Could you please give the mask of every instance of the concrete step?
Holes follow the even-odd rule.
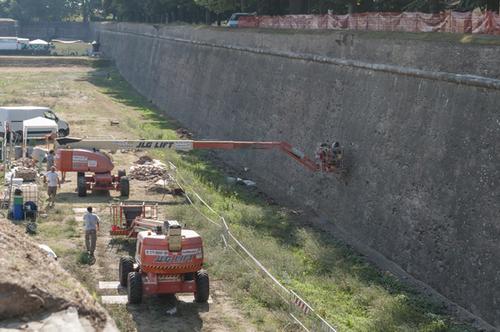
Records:
[[[127,304],[128,301],[127,296],[128,295],[105,295],[107,296],[102,296],[101,299],[103,304]]]
[[[101,290],[110,289],[114,289],[119,290],[124,289],[126,288],[122,287],[118,281],[99,281],[99,283],[98,288]]]
[[[190,293],[186,293],[188,294],[176,294],[177,299],[179,302],[190,303],[195,303],[194,300],[194,294]],[[210,295],[209,298],[207,302],[209,304],[213,304],[213,301]]]

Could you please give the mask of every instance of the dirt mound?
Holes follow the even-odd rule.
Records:
[[[51,313],[61,311],[72,307],[76,308],[80,316],[85,316],[98,331],[106,327],[107,313],[75,279],[68,274],[54,259],[50,258],[27,236],[23,233],[21,229],[6,220],[0,220],[0,279],[0,320],[16,318],[26,320],[43,313]]]

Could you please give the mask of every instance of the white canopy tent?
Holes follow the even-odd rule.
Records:
[[[23,137],[26,139],[40,139],[44,138],[48,135],[53,133],[57,133],[58,129],[57,123],[53,120],[42,117],[37,117],[23,121]]]
[[[50,48],[50,44],[49,43],[45,41],[40,39],[35,39],[37,40],[30,41],[28,47],[33,50],[38,51],[44,51],[49,49]]]
[[[33,139],[44,139],[48,135],[53,133],[57,133],[58,129],[57,123],[53,120],[48,119],[43,117],[37,117],[23,121],[23,156],[26,156],[26,151],[28,140]]]
[[[46,41],[40,39],[36,39],[31,41],[30,40],[29,45],[40,45],[45,46],[50,44]]]

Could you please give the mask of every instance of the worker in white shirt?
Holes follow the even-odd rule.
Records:
[[[52,166],[50,170],[45,175],[45,183],[48,183],[48,189],[47,191],[48,195],[49,207],[54,206],[55,198],[55,197],[57,193],[57,188],[61,186],[60,182],[55,166]]]

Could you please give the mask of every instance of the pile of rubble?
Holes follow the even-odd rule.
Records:
[[[15,178],[21,178],[25,181],[33,181],[37,179],[38,174],[35,163],[33,159],[27,158],[20,158],[20,159],[13,161],[12,165]]]
[[[152,163],[153,161],[153,159],[151,157],[147,156],[142,156],[134,163],[136,164],[143,165],[147,163]]]
[[[136,165],[132,166],[129,171],[129,177],[136,180],[143,181],[155,181],[166,178],[168,176],[168,172],[165,164],[157,160],[154,160],[146,156],[142,156],[136,163]]]
[[[15,174],[14,177],[17,178],[22,178],[24,182],[25,181],[32,181],[36,180],[38,173],[36,169],[34,168],[30,168],[22,166],[19,166],[14,169]]]
[[[35,163],[33,159],[29,158],[21,158],[12,162],[12,166],[15,167],[22,167],[31,168],[35,168]]]
[[[168,174],[167,174],[165,178],[160,179],[153,183],[147,188],[147,192],[150,193],[164,194],[179,195],[183,195],[184,193],[182,189],[178,187],[173,178]]]
[[[186,129],[182,128],[178,128],[176,131],[177,134],[179,138],[184,139],[191,139],[193,138],[193,134]]]

